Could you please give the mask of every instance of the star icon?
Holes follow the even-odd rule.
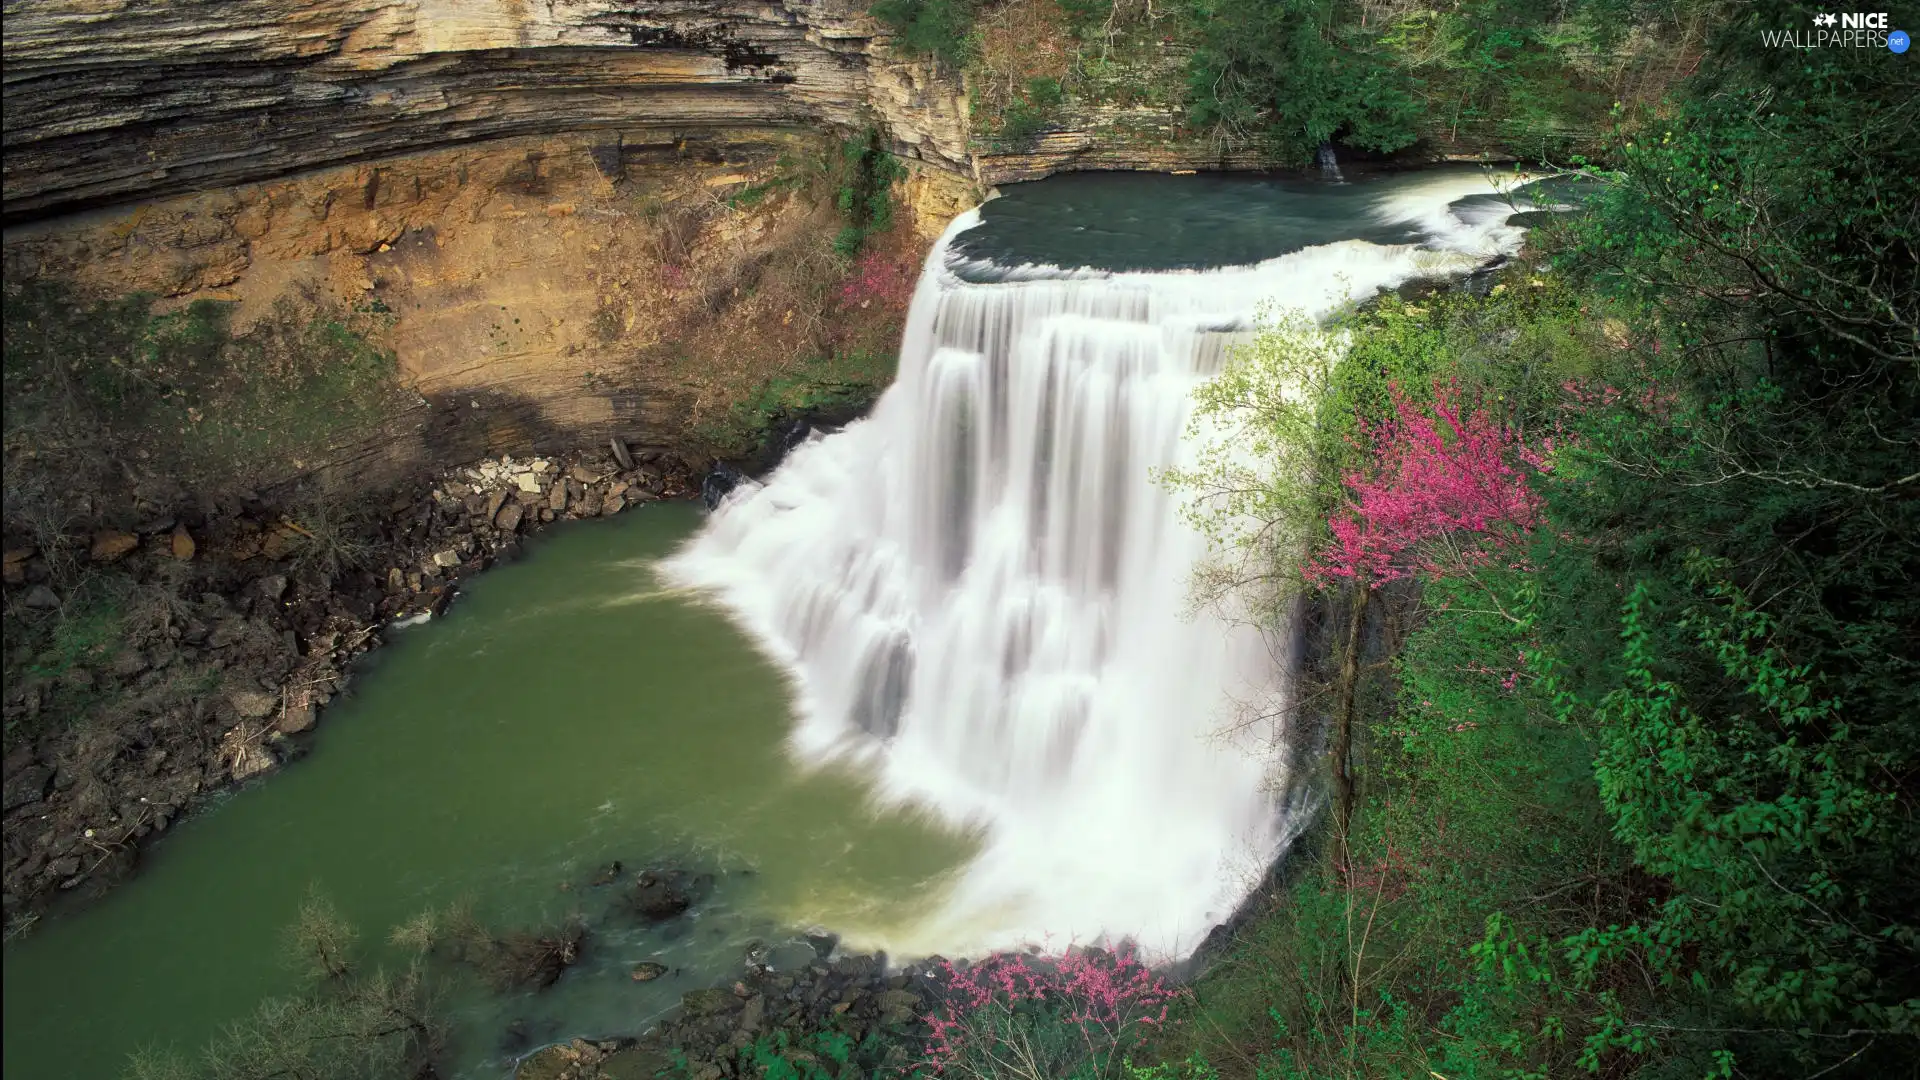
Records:
[[[1812,22],[1817,26],[1834,26],[1837,22],[1837,17],[1829,13],[1823,13],[1814,15]]]

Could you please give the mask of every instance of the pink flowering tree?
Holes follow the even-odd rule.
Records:
[[[900,308],[905,306],[911,297],[916,274],[914,265],[875,250],[870,250],[858,257],[840,291],[839,304],[843,309],[879,306],[886,308]]]
[[[1327,522],[1332,541],[1304,566],[1304,577],[1314,584],[1351,583],[1345,647],[1336,686],[1329,754],[1334,794],[1336,867],[1345,882],[1359,880],[1347,849],[1355,797],[1351,749],[1357,713],[1362,639],[1370,596],[1383,584],[1403,578],[1470,581],[1486,594],[1493,610],[1518,624],[1480,574],[1485,568],[1520,568],[1526,541],[1539,516],[1539,499],[1528,486],[1528,473],[1547,470],[1551,439],[1534,448],[1483,406],[1465,406],[1456,387],[1436,384],[1431,405],[1416,404],[1397,384],[1390,386],[1391,418],[1362,425],[1357,441],[1363,464],[1343,477],[1344,501]]]
[[[1182,993],[1126,951],[1074,950],[1053,959],[1001,953],[969,966],[945,964],[940,968],[945,991],[942,1002],[927,1019],[931,1034],[926,1054],[928,1070],[938,1077],[968,1080],[1109,1080],[1122,1074],[1127,1059],[1155,1027],[1165,1023],[1171,1003]]]
[[[1309,580],[1350,579],[1372,588],[1401,577],[1436,578],[1497,566],[1519,569],[1522,548],[1537,519],[1539,503],[1527,484],[1528,472],[1546,470],[1551,438],[1534,449],[1482,407],[1466,408],[1453,386],[1437,386],[1431,406],[1423,408],[1392,386],[1393,418],[1361,427],[1365,465],[1345,475],[1346,505],[1328,522],[1334,542],[1304,568]]]

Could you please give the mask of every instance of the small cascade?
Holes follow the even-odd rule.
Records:
[[[1339,167],[1334,148],[1330,142],[1323,142],[1320,146],[1318,152],[1318,162],[1322,178],[1337,183],[1344,183],[1344,177]]]
[[[1468,268],[1521,233],[1445,223],[1434,244],[1384,246],[1353,240],[1308,248],[1258,265],[1199,272],[1133,273],[962,265],[949,244],[979,219],[973,210],[956,220],[928,258],[906,324],[898,378],[866,420],[799,445],[764,485],[746,479],[724,497],[705,531],[664,566],[670,581],[711,590],[792,675],[799,718],[791,746],[804,761],[846,761],[873,771],[885,801],[918,807],[978,836],[981,851],[921,925],[866,935],[899,953],[967,953],[1049,940],[1054,946],[1130,937],[1156,957],[1182,957],[1245,896],[1305,817],[1284,803],[1272,727],[1243,720],[1279,714],[1291,690],[1285,643],[1189,603],[1189,575],[1207,549],[1151,471],[1194,460],[1188,429],[1193,392],[1272,303],[1318,315],[1416,274]],[[1378,213],[1399,220],[1435,222],[1464,190],[1489,191],[1484,180],[1454,178],[1428,189],[1403,190]]]

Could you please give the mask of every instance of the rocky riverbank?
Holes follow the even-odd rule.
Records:
[[[322,512],[256,497],[217,512],[186,509],[157,515],[133,528],[81,534],[50,550],[10,544],[4,553],[5,601],[11,614],[48,623],[53,646],[40,652],[9,640],[9,683],[1,700],[10,744],[4,762],[4,903],[9,935],[22,931],[58,898],[95,895],[132,872],[141,846],[212,795],[268,774],[301,753],[326,704],[350,687],[352,659],[379,644],[386,628],[443,613],[461,579],[518,554],[523,537],[554,521],[601,517],[696,490],[696,473],[678,456],[614,446],[547,458],[497,457],[443,472],[384,496],[342,497]]]
[[[815,937],[816,955],[807,961],[777,968],[751,957],[742,976],[730,984],[689,992],[676,1010],[643,1036],[593,1040],[578,1038],[535,1051],[520,1062],[515,1080],[618,1080],[652,1076],[676,1067],[693,1080],[710,1080],[759,1075],[743,1066],[758,1056],[815,1064],[830,1076],[857,1056],[864,1075],[876,1067],[902,1073],[918,1056],[917,1028],[938,1001],[937,959],[889,973],[885,955],[833,955],[833,938]],[[794,1075],[817,1075],[801,1068]]]

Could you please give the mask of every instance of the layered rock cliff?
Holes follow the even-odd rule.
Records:
[[[597,132],[596,160],[614,172],[626,156],[698,131],[878,125],[905,157],[956,173],[969,173],[964,96],[925,65],[894,58],[860,0],[636,0],[142,0],[8,0],[4,44],[5,215],[9,224],[94,207],[266,180],[328,167],[518,136]]]

